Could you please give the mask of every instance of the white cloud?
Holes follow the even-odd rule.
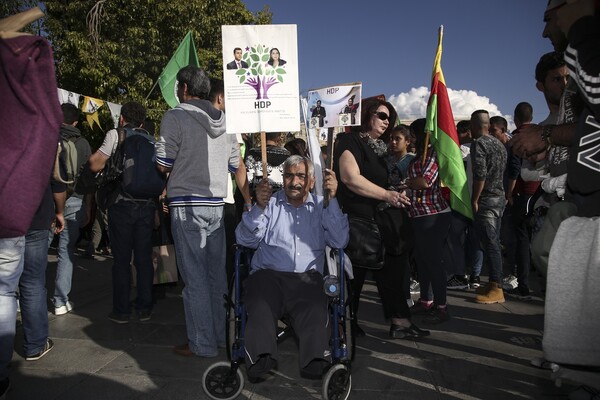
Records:
[[[472,112],[479,109],[484,109],[488,111],[491,116],[501,115],[507,119],[511,131],[515,128],[511,115],[503,115],[495,104],[491,103],[489,97],[481,96],[471,90],[455,90],[448,88],[448,94],[455,120],[469,119]],[[395,107],[401,121],[411,121],[416,119],[425,117],[426,113],[427,102],[429,98],[429,88],[422,86],[418,88],[412,88],[409,92],[390,96],[388,101]]]
[[[413,120],[419,118],[425,117],[427,103],[429,96],[429,89],[423,86],[417,88],[413,88],[407,93],[401,93],[397,95],[392,95],[388,100],[395,108],[401,120]]]

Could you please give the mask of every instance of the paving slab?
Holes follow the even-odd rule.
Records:
[[[531,301],[525,302],[507,298],[504,304],[482,305],[474,302],[475,293],[471,290],[448,292],[451,321],[432,327],[431,336],[415,340],[393,340],[388,337],[389,322],[384,320],[379,298],[374,283],[367,281],[359,309],[359,323],[368,335],[357,340],[355,358],[352,363],[352,399],[466,399],[565,399],[574,386],[567,383],[557,388],[549,372],[532,367],[529,362],[531,358],[541,356],[544,304],[539,292]],[[78,257],[74,271],[71,298],[76,307],[71,313],[61,316],[49,315],[50,337],[54,340],[55,348],[43,358],[35,362],[25,361],[22,355],[22,328],[18,326],[11,372],[12,387],[8,398],[29,400],[136,399],[165,400],[207,399],[202,390],[202,375],[213,362],[226,361],[226,352],[222,349],[216,358],[184,357],[172,353],[173,346],[184,342],[186,334],[180,283],[157,288],[154,312],[151,321],[140,323],[133,318],[129,324],[118,325],[107,319],[111,306],[111,257],[97,257],[93,260]],[[263,382],[255,385],[247,383],[239,398],[257,400],[284,399],[321,399],[321,381],[303,379],[299,373],[296,342],[292,336],[279,344],[279,367]],[[52,292],[57,258],[51,252],[47,276],[49,298]],[[414,315],[413,321],[422,328],[421,317]]]

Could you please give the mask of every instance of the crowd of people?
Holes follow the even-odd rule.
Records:
[[[549,116],[537,125],[529,102],[516,104],[513,117],[517,130],[510,132],[505,118],[474,109],[470,119],[456,124],[473,211],[473,221],[451,208],[450,195],[439,169],[440,154],[427,138],[424,117],[404,126],[390,102],[374,97],[349,106],[353,121],[358,108],[362,123],[335,137],[331,168],[316,172],[309,152],[301,138],[283,143],[280,133],[266,134],[266,155],[241,135],[226,135],[222,81],[210,80],[202,69],[187,65],[177,73],[177,95],[181,103],[162,117],[159,139],[154,143],[144,105],[133,101],[123,104],[118,128],[108,131],[101,146],[93,153],[77,127],[79,112],[75,106],[63,103],[56,171],[40,180],[39,196],[26,229],[1,229],[0,250],[2,317],[0,376],[0,397],[8,388],[8,364],[12,356],[17,293],[22,314],[25,360],[37,361],[55,346],[48,336],[45,278],[49,245],[58,234],[58,261],[53,306],[54,315],[65,315],[75,308],[69,297],[78,229],[89,222],[96,204],[102,204],[97,213],[107,224],[112,256],[113,303],[107,318],[118,324],[151,320],[153,305],[152,235],[159,211],[168,212],[179,273],[184,283],[183,296],[187,338],[172,350],[182,356],[215,357],[226,344],[223,296],[228,290],[234,242],[256,250],[244,294],[248,310],[246,362],[249,376],[259,378],[277,365],[276,322],[282,315],[289,315],[300,343],[300,370],[319,378],[329,362],[323,277],[325,247],[345,248],[359,255],[368,244],[354,239],[352,226],[369,220],[378,232],[382,258],[373,263],[350,257],[354,269],[351,283],[352,333],[359,338],[367,333],[359,326],[361,293],[365,281],[372,273],[392,339],[415,339],[431,335],[418,325],[442,324],[451,318],[446,290],[476,290],[475,302],[482,304],[504,303],[506,294],[522,300],[531,299],[531,264],[547,281],[548,292],[560,298],[561,260],[570,254],[584,270],[597,268],[600,257],[589,236],[575,235],[575,231],[596,232],[600,201],[597,154],[598,84],[598,12],[591,0],[566,1],[550,0],[545,15],[544,37],[551,39],[556,51],[542,55],[535,69],[536,85],[547,101]],[[99,173],[111,166],[133,135],[152,142],[156,171],[167,184],[157,195],[134,195],[121,181],[102,197],[72,185],[68,168]],[[600,349],[593,336],[599,323],[590,317],[582,334],[566,299],[556,309],[573,324],[552,326],[554,309],[547,312],[544,354],[552,362],[592,367],[600,366]],[[327,201],[313,193],[316,174],[322,174]],[[136,272],[136,301],[130,303],[132,254]],[[589,311],[597,311],[598,294],[585,291]],[[284,65],[276,48],[271,53],[272,65]],[[561,346],[566,341],[578,341],[576,349]],[[549,360],[536,360],[535,366],[546,367]],[[487,271],[487,283],[479,278]]]

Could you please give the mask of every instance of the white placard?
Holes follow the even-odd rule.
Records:
[[[227,133],[279,132],[296,131],[300,130],[297,37],[297,25],[240,25],[232,26],[224,25],[222,29],[223,74],[224,78]],[[235,60],[236,49],[241,49],[241,60]]]
[[[359,82],[351,83],[321,88],[308,91],[308,118],[320,118],[319,127],[322,128],[361,125],[360,113],[361,95],[362,84]],[[314,128],[311,120],[310,128]]]

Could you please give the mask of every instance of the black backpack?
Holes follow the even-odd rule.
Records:
[[[122,192],[128,197],[135,199],[151,199],[159,196],[164,191],[166,180],[166,176],[157,169],[155,155],[155,138],[142,129],[132,129],[126,128],[126,137],[121,146],[123,156],[122,161],[121,188]]]
[[[127,198],[135,200],[149,200],[157,197],[163,192],[166,182],[166,176],[157,169],[154,150],[155,138],[142,129],[125,127],[117,129],[119,137],[117,147],[114,153],[108,160],[104,169],[97,177],[98,190],[97,195],[98,206],[102,209],[106,209],[117,200],[119,194]]]

